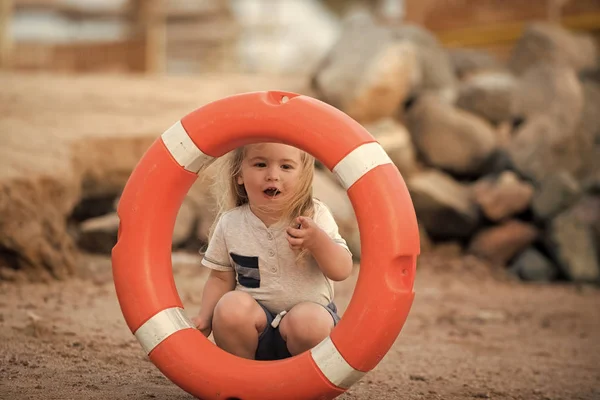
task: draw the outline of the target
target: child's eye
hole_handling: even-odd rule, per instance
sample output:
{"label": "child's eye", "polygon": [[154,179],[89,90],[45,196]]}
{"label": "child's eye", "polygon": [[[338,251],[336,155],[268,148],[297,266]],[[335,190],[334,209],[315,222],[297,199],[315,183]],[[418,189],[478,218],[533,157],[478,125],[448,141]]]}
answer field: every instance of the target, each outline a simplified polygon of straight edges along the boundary
{"label": "child's eye", "polygon": [[262,168],[266,167],[266,163],[262,162],[257,162],[259,163],[255,163],[254,166],[257,167]]}
{"label": "child's eye", "polygon": [[290,165],[288,164],[284,164],[280,167],[285,170],[294,168]]}

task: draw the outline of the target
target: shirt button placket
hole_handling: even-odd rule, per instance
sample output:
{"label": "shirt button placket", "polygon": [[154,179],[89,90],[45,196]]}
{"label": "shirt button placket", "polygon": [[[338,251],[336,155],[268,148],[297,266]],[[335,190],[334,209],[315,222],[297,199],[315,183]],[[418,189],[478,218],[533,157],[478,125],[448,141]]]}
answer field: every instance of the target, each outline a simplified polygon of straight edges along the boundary
{"label": "shirt button placket", "polygon": [[[274,249],[269,249],[268,252],[269,257],[274,257],[276,253]],[[272,233],[271,232],[267,232],[267,237],[269,241],[273,241],[274,237]],[[273,264],[270,268],[271,272],[276,273],[277,271],[277,267],[274,265]]]}

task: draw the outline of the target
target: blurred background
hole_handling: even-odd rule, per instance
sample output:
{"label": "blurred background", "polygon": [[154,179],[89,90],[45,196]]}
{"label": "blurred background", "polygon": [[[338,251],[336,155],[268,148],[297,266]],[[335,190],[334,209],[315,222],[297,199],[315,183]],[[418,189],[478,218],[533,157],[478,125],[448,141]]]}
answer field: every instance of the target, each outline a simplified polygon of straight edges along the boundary
{"label": "blurred background", "polygon": [[[341,109],[364,125],[386,149],[408,183],[421,226],[423,252],[440,246],[454,254],[470,254],[505,268],[524,280],[598,282],[600,275],[598,260],[600,231],[599,180],[600,124],[597,111],[600,104],[599,77],[600,0],[538,0],[527,3],[510,0],[450,0],[446,1],[242,0],[165,1],[159,0],[3,0],[0,11],[0,50],[1,82],[0,125],[3,201],[0,211],[0,279],[49,280],[76,275],[79,251],[108,254],[115,242],[118,219],[114,208],[127,177],[149,144],[179,118],[203,104],[231,94],[253,90],[286,89],[314,96]],[[174,247],[197,251],[206,243],[206,232],[214,217],[214,200],[209,188],[210,174],[202,174],[182,208],[174,234]],[[329,203],[356,257],[360,260],[360,237],[348,198],[328,170],[319,168],[314,194]]]}
{"label": "blurred background", "polygon": [[447,48],[475,48],[489,51],[504,62],[525,28],[531,21],[544,21],[560,25],[564,28],[597,36],[598,24],[598,2],[591,0],[538,0],[527,3],[515,1],[471,0],[418,1],[404,0],[201,0],[197,1],[131,0],[4,0],[2,6],[2,65],[13,69],[78,72],[101,71],[146,72],[174,74],[219,71],[287,73],[311,73],[336,41],[343,29],[344,20],[361,13],[368,14],[381,24],[392,28],[411,22],[429,31],[441,45]]}
{"label": "blurred background", "polygon": [[[236,93],[281,89],[312,96],[343,110],[372,133],[402,173],[412,197],[420,225],[421,245],[414,302],[403,336],[379,367],[340,398],[471,399],[475,398],[548,399],[599,399],[600,290],[600,0],[19,0],[0,0],[0,398],[152,398],[189,399],[149,363],[123,322],[112,279],[110,252],[117,239],[119,197],[134,167],[152,143],[175,122],[202,105]],[[207,270],[198,266],[216,210],[212,169],[202,172],[181,206],[173,234],[173,274],[180,298],[190,316],[199,308]],[[313,193],[329,205],[357,263],[352,277],[336,285],[336,302],[342,314],[350,302],[361,260],[360,235],[350,200],[333,175],[318,162]]]}

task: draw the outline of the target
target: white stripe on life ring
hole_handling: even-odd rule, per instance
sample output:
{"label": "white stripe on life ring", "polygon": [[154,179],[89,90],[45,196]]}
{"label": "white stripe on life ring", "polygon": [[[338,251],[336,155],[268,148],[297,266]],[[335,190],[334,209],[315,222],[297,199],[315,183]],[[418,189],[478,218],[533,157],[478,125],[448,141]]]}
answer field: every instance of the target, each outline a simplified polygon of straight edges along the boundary
{"label": "white stripe on life ring", "polygon": [[316,364],[326,378],[334,385],[340,388],[348,389],[356,382],[364,376],[366,372],[358,371],[349,365],[335,346],[330,337],[328,337],[311,350],[311,355]]}
{"label": "white stripe on life ring", "polygon": [[148,354],[165,339],[177,331],[190,328],[195,329],[192,323],[184,313],[184,310],[178,307],[174,307],[163,310],[153,316],[135,331],[134,335],[140,343],[144,351]]}
{"label": "white stripe on life ring", "polygon": [[190,172],[197,173],[214,161],[214,157],[209,156],[203,153],[193,142],[184,128],[180,120],[161,135],[162,140],[166,147],[178,164]]}
{"label": "white stripe on life ring", "polygon": [[346,190],[350,188],[354,183],[369,171],[378,166],[393,162],[378,142],[371,142],[362,145],[356,148],[340,161],[332,170]]}

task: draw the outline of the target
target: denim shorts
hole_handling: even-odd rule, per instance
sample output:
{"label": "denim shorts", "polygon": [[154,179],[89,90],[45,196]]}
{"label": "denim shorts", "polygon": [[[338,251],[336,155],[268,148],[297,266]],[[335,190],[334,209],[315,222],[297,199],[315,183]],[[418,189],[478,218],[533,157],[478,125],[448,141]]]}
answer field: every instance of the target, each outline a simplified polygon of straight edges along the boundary
{"label": "denim shorts", "polygon": [[[255,355],[255,359],[264,361],[284,359],[292,356],[288,349],[286,344],[281,335],[278,327],[274,328],[271,324],[276,316],[259,303],[266,315],[267,321],[266,327],[259,337],[257,349]],[[334,322],[334,327],[341,320],[337,312],[337,306],[333,303],[323,307],[331,314]]]}

